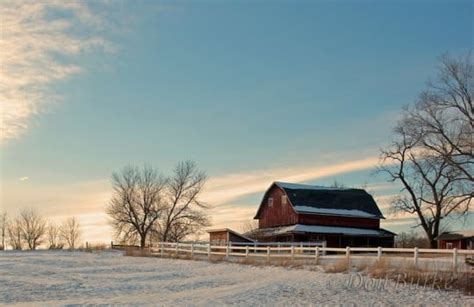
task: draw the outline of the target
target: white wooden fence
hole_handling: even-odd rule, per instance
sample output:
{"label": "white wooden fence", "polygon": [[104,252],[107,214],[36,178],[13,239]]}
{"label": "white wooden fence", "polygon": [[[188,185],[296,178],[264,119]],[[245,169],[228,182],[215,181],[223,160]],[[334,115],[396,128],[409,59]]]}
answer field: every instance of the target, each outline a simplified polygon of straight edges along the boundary
{"label": "white wooden fence", "polygon": [[354,259],[365,259],[379,260],[384,256],[394,257],[411,258],[415,267],[418,267],[421,259],[425,260],[448,261],[453,272],[456,271],[460,263],[460,258],[464,259],[469,256],[474,258],[474,250],[446,249],[430,249],[408,248],[391,248],[379,247],[375,248],[361,247],[357,247],[335,248],[323,246],[260,246],[255,245],[237,246],[231,244],[227,245],[214,245],[198,243],[181,243],[159,242],[156,246],[150,249],[152,254],[163,257],[185,255],[192,257],[197,256],[206,256],[210,259],[213,256],[218,256],[227,259],[231,257],[244,258],[255,257],[266,260],[288,259],[295,260],[311,260],[318,264],[321,260],[328,259],[346,259],[350,261]]}

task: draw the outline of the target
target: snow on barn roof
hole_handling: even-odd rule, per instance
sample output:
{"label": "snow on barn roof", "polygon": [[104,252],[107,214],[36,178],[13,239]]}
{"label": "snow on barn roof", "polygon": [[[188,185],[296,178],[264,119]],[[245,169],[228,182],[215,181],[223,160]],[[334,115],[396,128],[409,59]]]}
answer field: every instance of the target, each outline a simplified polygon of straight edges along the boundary
{"label": "snow on barn roof", "polygon": [[348,210],[350,209],[334,209],[316,208],[308,206],[294,206],[294,209],[299,213],[305,213],[327,215],[341,215],[353,217],[377,218],[378,218],[378,216],[373,214],[368,213],[364,211],[354,209]]}
{"label": "snow on barn roof", "polygon": [[313,185],[299,184],[295,183],[279,182],[273,182],[277,185],[283,188],[287,189],[291,189],[298,190],[296,189],[315,190],[345,190],[345,188],[329,187],[319,186]]}
{"label": "snow on barn roof", "polygon": [[453,240],[464,239],[474,237],[474,230],[466,230],[462,231],[453,231],[443,232],[443,233],[434,239],[438,240]]}
{"label": "snow on barn roof", "polygon": [[276,227],[270,228],[265,228],[256,230],[260,236],[270,236],[279,235],[287,233],[304,233],[327,234],[334,234],[350,236],[360,236],[389,237],[396,235],[391,232],[384,229],[370,229],[347,227],[324,226],[314,225],[310,225],[296,224],[296,225]]}
{"label": "snow on barn roof", "polygon": [[[291,205],[296,212],[302,214],[313,214],[343,216],[366,218],[373,218],[377,219],[384,218],[372,196],[362,189],[348,188],[342,188],[328,187],[300,184],[281,182],[274,182],[264,195],[266,195],[274,185],[283,190],[287,196]],[[258,218],[263,201],[262,201],[255,218]]]}

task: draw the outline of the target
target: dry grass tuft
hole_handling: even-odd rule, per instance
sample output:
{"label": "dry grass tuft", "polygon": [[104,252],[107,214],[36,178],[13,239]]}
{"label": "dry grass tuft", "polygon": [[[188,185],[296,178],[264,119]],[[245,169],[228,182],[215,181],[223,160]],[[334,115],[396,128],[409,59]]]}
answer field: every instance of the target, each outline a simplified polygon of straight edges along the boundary
{"label": "dry grass tuft", "polygon": [[89,244],[85,247],[81,247],[81,249],[80,250],[91,253],[99,251],[103,251],[109,249],[110,245],[103,243],[99,243],[95,244]]}
{"label": "dry grass tuft", "polygon": [[[364,271],[372,278],[383,279],[390,279],[399,282],[405,282],[415,288],[428,287],[441,290],[458,290],[468,295],[474,295],[474,274],[467,272],[452,273],[451,271],[441,270],[436,263],[427,262],[422,264],[419,264],[417,268],[413,263],[408,263],[401,267],[396,265],[392,265],[387,258],[383,258],[379,261],[375,261],[372,265],[368,265]],[[363,264],[358,268],[362,268],[364,264]]]}
{"label": "dry grass tuft", "polygon": [[325,272],[328,273],[336,273],[345,272],[349,270],[350,266],[348,259],[344,258],[342,259],[335,262],[336,263],[328,264],[328,265],[324,267]]}
{"label": "dry grass tuft", "polygon": [[357,271],[367,271],[370,266],[369,262],[364,261],[362,262],[357,262],[354,266]]}
{"label": "dry grass tuft", "polygon": [[148,248],[144,248],[126,247],[123,252],[124,256],[141,257],[148,257],[152,255],[150,250]]}
{"label": "dry grass tuft", "polygon": [[389,259],[382,257],[381,259],[376,261],[370,265],[367,266],[366,270],[371,277],[376,278],[383,278],[393,271],[391,267]]}
{"label": "dry grass tuft", "polygon": [[261,265],[261,261],[259,261],[253,258],[245,258],[237,260],[237,263],[245,265],[252,265],[254,266]]}
{"label": "dry grass tuft", "polygon": [[311,264],[306,262],[298,261],[294,261],[290,259],[284,259],[273,260],[250,258],[244,258],[237,260],[236,263],[245,265],[260,266],[272,266],[288,268],[297,269],[304,268],[306,264]]}
{"label": "dry grass tuft", "polygon": [[463,293],[467,295],[474,296],[474,273],[466,272],[463,273],[458,275],[456,279],[453,284],[453,288],[463,291]]}
{"label": "dry grass tuft", "polygon": [[175,258],[185,260],[193,260],[194,258],[189,254],[181,254],[177,256],[175,254]]}
{"label": "dry grass tuft", "polygon": [[211,257],[209,259],[210,262],[213,263],[221,262],[226,260],[224,255],[211,255]]}
{"label": "dry grass tuft", "polygon": [[294,261],[290,259],[280,259],[282,260],[278,260],[270,261],[269,264],[275,266],[289,268],[303,268],[305,264],[304,262],[300,262]]}
{"label": "dry grass tuft", "polygon": [[419,287],[426,286],[436,289],[445,290],[458,290],[468,295],[474,295],[474,274],[467,272],[462,272],[454,273],[447,271],[436,271],[417,268],[413,267],[410,269],[404,269],[394,274],[397,275],[401,275],[406,282],[410,284],[415,284]]}

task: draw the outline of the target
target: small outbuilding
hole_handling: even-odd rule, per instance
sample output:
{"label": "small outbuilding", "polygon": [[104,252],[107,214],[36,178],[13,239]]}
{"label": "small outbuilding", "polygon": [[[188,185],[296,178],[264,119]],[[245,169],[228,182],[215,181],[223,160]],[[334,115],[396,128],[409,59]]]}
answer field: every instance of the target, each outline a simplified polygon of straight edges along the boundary
{"label": "small outbuilding", "polygon": [[227,228],[222,228],[224,229],[220,229],[208,230],[210,240],[209,240],[211,245],[228,245],[229,242],[246,243],[251,243],[255,242],[253,240],[238,233],[232,230]]}
{"label": "small outbuilding", "polygon": [[455,248],[460,249],[474,249],[474,230],[468,230],[464,231],[454,231],[444,232],[435,239],[438,241],[438,249],[451,249]]}

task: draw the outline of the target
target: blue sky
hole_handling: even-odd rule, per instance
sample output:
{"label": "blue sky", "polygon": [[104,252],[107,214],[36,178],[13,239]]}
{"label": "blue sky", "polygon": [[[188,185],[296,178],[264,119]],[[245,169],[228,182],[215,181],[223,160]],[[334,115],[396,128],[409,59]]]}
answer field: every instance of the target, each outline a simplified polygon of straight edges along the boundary
{"label": "blue sky", "polygon": [[[3,38],[10,49],[5,75],[25,77],[23,84],[5,77],[1,86],[15,89],[3,97],[17,102],[4,105],[5,119],[2,125],[1,162],[2,206],[12,213],[25,206],[36,207],[53,216],[61,217],[72,211],[80,215],[90,234],[104,237],[105,217],[102,212],[110,189],[110,173],[128,163],[150,163],[167,172],[179,161],[190,158],[209,174],[211,190],[215,182],[242,186],[242,191],[224,201],[207,197],[216,207],[213,217],[216,225],[231,225],[237,228],[241,221],[251,217],[264,187],[272,181],[303,174],[298,180],[309,183],[330,184],[336,179],[350,186],[366,186],[381,198],[396,193],[397,188],[384,186],[383,178],[372,175],[379,148],[390,140],[390,131],[402,106],[412,102],[435,71],[437,58],[443,53],[462,54],[473,48],[473,7],[470,1],[256,1],[180,1],[176,2],[122,1],[107,3],[91,2],[32,6],[9,2],[3,3],[2,14],[15,12],[5,24],[18,26]],[[45,47],[26,31],[33,23],[49,44]],[[19,29],[32,47],[20,46],[14,41]],[[21,13],[28,10],[37,11],[35,18]],[[357,161],[342,170],[337,167],[351,161]],[[334,167],[321,175],[316,169]],[[49,27],[56,21],[64,22],[56,27]],[[403,227],[395,222],[391,227]]]}

